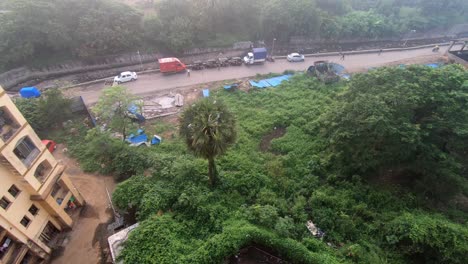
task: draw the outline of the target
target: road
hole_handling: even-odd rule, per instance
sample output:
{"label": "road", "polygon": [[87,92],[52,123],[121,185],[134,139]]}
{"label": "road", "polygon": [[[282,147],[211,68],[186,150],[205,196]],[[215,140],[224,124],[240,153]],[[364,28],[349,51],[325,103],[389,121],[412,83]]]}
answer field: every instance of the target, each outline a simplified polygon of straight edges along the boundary
{"label": "road", "polygon": [[[281,73],[286,70],[294,70],[298,71],[305,70],[315,61],[320,60],[326,60],[339,63],[344,66],[348,72],[353,72],[362,71],[371,67],[376,67],[398,61],[407,60],[424,56],[427,57],[434,57],[434,61],[447,50],[448,46],[443,46],[438,53],[432,52],[432,48],[425,48],[402,51],[384,51],[379,55],[376,53],[364,54],[346,55],[344,60],[340,60],[340,56],[323,56],[306,58],[306,62],[292,63],[285,60],[277,60],[274,63],[268,62],[262,65],[242,66],[233,66],[219,69],[207,69],[199,71],[192,71],[190,78],[184,73],[169,75],[165,75],[157,73],[141,75],[136,82],[126,83],[125,86],[135,95],[143,96],[182,87],[218,81],[256,76],[256,74]],[[70,89],[67,94],[72,95],[81,95],[88,106],[96,103],[102,91],[105,87],[103,83],[100,83],[91,85]]]}

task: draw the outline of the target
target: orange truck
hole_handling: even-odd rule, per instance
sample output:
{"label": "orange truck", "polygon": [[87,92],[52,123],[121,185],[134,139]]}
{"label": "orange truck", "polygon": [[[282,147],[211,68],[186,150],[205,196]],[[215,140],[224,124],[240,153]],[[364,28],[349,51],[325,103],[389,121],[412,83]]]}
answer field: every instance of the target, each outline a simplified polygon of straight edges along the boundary
{"label": "orange truck", "polygon": [[170,58],[162,58],[158,60],[161,74],[162,73],[175,73],[184,71],[187,69],[186,65],[179,60],[179,59],[172,57]]}

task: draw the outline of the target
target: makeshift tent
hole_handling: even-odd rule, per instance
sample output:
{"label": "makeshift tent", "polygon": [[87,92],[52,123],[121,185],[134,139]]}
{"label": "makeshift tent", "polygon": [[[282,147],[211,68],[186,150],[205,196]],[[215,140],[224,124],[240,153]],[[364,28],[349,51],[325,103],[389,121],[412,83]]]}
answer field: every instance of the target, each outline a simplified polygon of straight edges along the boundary
{"label": "makeshift tent", "polygon": [[26,98],[36,98],[41,96],[41,92],[35,87],[24,87],[20,90],[19,94],[20,92],[21,97]]}

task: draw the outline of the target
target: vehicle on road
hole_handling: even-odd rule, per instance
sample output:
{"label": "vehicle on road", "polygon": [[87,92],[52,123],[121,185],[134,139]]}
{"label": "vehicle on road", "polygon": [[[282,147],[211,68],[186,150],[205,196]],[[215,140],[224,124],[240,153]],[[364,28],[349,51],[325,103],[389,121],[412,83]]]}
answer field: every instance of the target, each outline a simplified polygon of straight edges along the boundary
{"label": "vehicle on road", "polygon": [[265,62],[267,57],[267,49],[265,48],[253,48],[251,53],[250,51],[243,59],[245,64],[250,65],[257,64],[261,64]]}
{"label": "vehicle on road", "polygon": [[185,64],[181,62],[178,58],[174,58],[172,57],[170,58],[162,58],[158,60],[161,74],[162,73],[175,73],[179,72],[186,71],[187,68]]}
{"label": "vehicle on road", "polygon": [[238,57],[230,57],[228,60],[230,65],[233,66],[241,66],[243,62],[242,58]]}
{"label": "vehicle on road", "polygon": [[209,59],[211,60],[207,60],[205,63],[205,68],[217,68],[218,66],[218,61],[214,59]]}
{"label": "vehicle on road", "polygon": [[221,67],[228,67],[230,65],[228,59],[229,58],[218,58],[218,65]]}
{"label": "vehicle on road", "polygon": [[288,55],[287,56],[287,60],[290,62],[301,62],[305,61],[305,59],[304,55],[297,53],[292,53]]}
{"label": "vehicle on road", "polygon": [[138,80],[136,79],[138,78],[136,72],[125,71],[127,72],[125,72],[120,73],[118,76],[114,77],[114,82],[118,83],[118,84],[126,82]]}
{"label": "vehicle on road", "polygon": [[201,61],[194,61],[191,66],[192,69],[195,70],[200,70],[204,69],[204,63]]}

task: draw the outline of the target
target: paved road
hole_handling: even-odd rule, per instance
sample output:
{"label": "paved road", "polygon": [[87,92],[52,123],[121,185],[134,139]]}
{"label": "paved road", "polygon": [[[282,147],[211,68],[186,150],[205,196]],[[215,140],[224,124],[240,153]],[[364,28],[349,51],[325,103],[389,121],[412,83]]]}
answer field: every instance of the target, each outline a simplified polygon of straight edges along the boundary
{"label": "paved road", "polygon": [[[258,65],[221,68],[221,70],[215,69],[207,69],[199,71],[192,71],[190,78],[184,73],[169,75],[165,75],[157,73],[141,75],[137,81],[125,84],[133,94],[142,96],[186,86],[218,81],[255,76],[256,74],[281,73],[285,70],[304,70],[315,61],[320,60],[327,60],[339,63],[346,67],[348,72],[352,72],[361,71],[370,67],[374,67],[397,61],[410,59],[423,56],[433,57],[436,58],[445,52],[448,47],[444,45],[438,53],[432,52],[432,48],[425,48],[403,51],[393,51],[383,52],[380,56],[376,53],[366,54],[346,55],[344,60],[340,60],[339,56],[314,57],[306,58],[306,62],[294,63],[290,63],[285,60],[277,60],[273,63],[268,62],[262,65]],[[74,89],[69,92],[74,95],[81,95],[84,99],[86,104],[90,105],[96,103],[104,87],[104,83],[100,83]]]}

